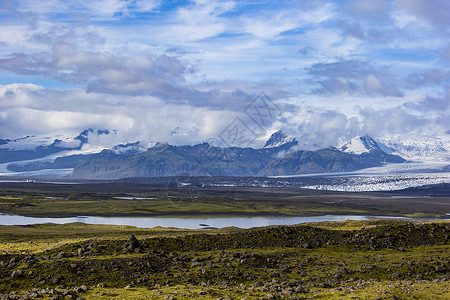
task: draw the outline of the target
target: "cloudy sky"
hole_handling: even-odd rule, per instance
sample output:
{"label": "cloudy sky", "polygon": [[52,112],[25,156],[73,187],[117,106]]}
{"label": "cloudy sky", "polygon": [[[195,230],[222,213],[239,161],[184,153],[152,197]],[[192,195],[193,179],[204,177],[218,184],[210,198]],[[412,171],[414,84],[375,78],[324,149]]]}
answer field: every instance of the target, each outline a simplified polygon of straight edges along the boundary
{"label": "cloudy sky", "polygon": [[[257,139],[263,139],[279,128],[296,137],[304,147],[323,147],[338,144],[357,135],[418,135],[441,136],[450,133],[450,3],[446,0],[347,0],[218,1],[214,0],[181,1],[137,0],[0,0],[0,138],[15,138],[23,136],[71,132],[76,133],[88,128],[117,130],[123,142],[142,140],[185,144],[223,136],[223,132],[236,124],[251,131]],[[276,109],[277,114],[262,126],[248,112],[261,96]]]}

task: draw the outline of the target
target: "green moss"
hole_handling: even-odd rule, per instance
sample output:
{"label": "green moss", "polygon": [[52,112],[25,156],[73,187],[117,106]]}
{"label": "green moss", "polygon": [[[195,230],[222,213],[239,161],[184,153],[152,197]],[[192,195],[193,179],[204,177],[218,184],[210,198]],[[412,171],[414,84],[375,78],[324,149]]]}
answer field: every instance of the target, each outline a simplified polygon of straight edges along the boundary
{"label": "green moss", "polygon": [[[427,296],[444,299],[449,295],[447,274],[449,270],[450,250],[448,239],[448,222],[432,223],[415,223],[386,220],[374,220],[290,226],[275,226],[245,230],[230,229],[209,231],[167,230],[159,228],[142,230],[131,227],[76,224],[17,227],[16,236],[6,240],[5,244],[17,244],[17,239],[27,239],[31,242],[53,241],[48,234],[56,233],[54,244],[59,246],[40,252],[11,253],[0,255],[0,293],[8,293],[13,290],[23,293],[34,288],[41,288],[73,290],[77,286],[85,285],[89,287],[87,292],[75,291],[76,295],[88,299],[133,299],[164,299],[172,296],[178,299],[215,299],[229,295],[234,298],[258,299],[270,293],[277,297],[297,297],[301,299],[327,299],[359,297],[363,299],[389,299],[393,296],[402,299]],[[139,239],[139,252],[123,253],[123,246],[132,233]],[[80,240],[82,236],[62,244],[59,239],[73,234],[96,235],[95,239]],[[10,275],[19,270],[21,275],[16,277]],[[379,245],[371,250],[373,243]],[[80,257],[77,251],[83,249]]]}

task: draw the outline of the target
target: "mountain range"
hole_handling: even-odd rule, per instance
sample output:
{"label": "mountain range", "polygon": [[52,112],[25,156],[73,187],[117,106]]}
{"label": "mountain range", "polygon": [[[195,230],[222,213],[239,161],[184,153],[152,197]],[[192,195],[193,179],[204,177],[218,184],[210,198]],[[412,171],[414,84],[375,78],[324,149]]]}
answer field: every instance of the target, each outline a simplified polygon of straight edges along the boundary
{"label": "mountain range", "polygon": [[[376,141],[368,136],[357,137],[339,148],[328,148],[316,150],[302,150],[295,138],[286,136],[282,131],[274,132],[262,148],[218,147],[205,142],[200,144],[179,146],[159,143],[149,146],[139,142],[120,144],[105,149],[94,143],[104,138],[114,136],[117,132],[106,130],[97,130],[87,129],[74,138],[46,139],[39,140],[35,137],[29,137],[13,140],[0,140],[0,162],[8,171],[17,172],[39,171],[49,169],[73,169],[72,177],[81,178],[102,179],[138,177],[188,176],[284,176],[306,174],[349,172],[382,165],[386,163],[402,163],[406,160],[396,154],[385,152]],[[33,147],[36,140],[47,143]]]}

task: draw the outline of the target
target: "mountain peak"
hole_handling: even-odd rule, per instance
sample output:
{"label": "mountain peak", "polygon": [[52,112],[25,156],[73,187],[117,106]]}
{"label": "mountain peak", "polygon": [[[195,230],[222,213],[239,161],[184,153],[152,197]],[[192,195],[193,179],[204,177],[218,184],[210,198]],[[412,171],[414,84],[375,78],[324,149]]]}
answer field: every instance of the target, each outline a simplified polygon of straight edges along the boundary
{"label": "mountain peak", "polygon": [[263,148],[271,148],[278,147],[287,143],[294,142],[295,142],[295,138],[289,137],[286,135],[280,130],[277,131],[271,135],[272,136],[268,139]]}
{"label": "mountain peak", "polygon": [[88,128],[79,134],[75,139],[79,140],[84,144],[88,143],[89,137],[91,135],[107,135],[111,133],[111,131],[107,129],[94,130],[90,128]]}
{"label": "mountain peak", "polygon": [[367,135],[363,135],[365,136],[361,136],[353,138],[353,139],[342,146],[340,148],[341,151],[349,153],[358,154],[368,153],[373,151],[376,150],[380,150],[380,148],[376,141],[371,137]]}

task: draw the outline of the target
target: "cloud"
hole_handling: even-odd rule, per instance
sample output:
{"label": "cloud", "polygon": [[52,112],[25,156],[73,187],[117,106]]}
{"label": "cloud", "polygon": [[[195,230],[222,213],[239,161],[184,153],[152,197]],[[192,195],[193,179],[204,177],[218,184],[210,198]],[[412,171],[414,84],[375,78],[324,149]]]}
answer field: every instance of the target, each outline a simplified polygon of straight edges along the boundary
{"label": "cloud", "polygon": [[365,20],[370,20],[378,22],[385,22],[391,20],[390,12],[393,8],[393,4],[392,1],[382,0],[372,1],[374,0],[364,0],[356,1],[346,0],[343,5],[343,9],[352,16]]}
{"label": "cloud", "polygon": [[[155,142],[159,141],[177,144],[186,144],[203,141],[208,138],[217,137],[238,115],[243,118],[243,112],[228,110],[218,107],[194,106],[188,103],[168,102],[156,97],[148,96],[138,96],[106,95],[99,93],[88,93],[82,90],[67,90],[49,89],[30,84],[13,84],[0,87],[0,135],[4,138],[13,138],[33,134],[45,134],[57,132],[68,132],[77,133],[86,128],[118,130],[118,135],[114,139],[114,143],[134,142],[138,140]],[[425,135],[444,135],[450,125],[449,92],[443,97],[427,97],[414,102],[410,101],[390,108],[369,106],[362,107],[356,106],[351,113],[329,108],[300,104],[279,105],[284,112],[282,116],[273,122],[266,132],[279,129],[297,138],[302,149],[315,149],[339,145],[358,135],[368,134],[376,137],[390,134]],[[258,138],[263,138],[262,133],[258,131]],[[171,134],[178,127],[178,134]],[[221,98],[218,104],[226,100]],[[246,99],[245,104],[251,103]]]}
{"label": "cloud", "polygon": [[94,27],[87,24],[80,23],[71,26],[63,25],[53,25],[33,32],[27,40],[28,43],[37,44],[56,47],[59,44],[69,44],[76,45],[76,48],[80,49],[87,48],[93,49],[93,47],[105,45],[106,39],[100,35]]}
{"label": "cloud", "polygon": [[391,102],[387,105],[373,105],[369,104],[359,105],[354,105],[352,110],[343,109],[341,105],[335,109],[331,109],[326,106],[316,105],[313,100],[309,105],[307,101],[297,105],[293,103],[281,106],[285,112],[280,120],[274,124],[272,130],[281,129],[286,133],[297,138],[299,142],[299,149],[316,149],[340,145],[355,137],[368,134],[373,137],[379,137],[395,135],[412,137],[419,136],[438,136],[445,135],[450,127],[450,88],[442,97],[433,97],[425,96],[414,101],[412,100],[397,104]]}
{"label": "cloud", "polygon": [[186,42],[191,41],[196,41],[215,36],[225,31],[228,26],[228,19],[220,17],[223,14],[233,9],[235,5],[234,1],[213,1],[195,0],[185,6],[178,7],[175,12],[169,23],[164,25],[164,31],[157,33],[161,38],[170,41]]}
{"label": "cloud", "polygon": [[448,84],[450,83],[450,72],[441,69],[434,68],[430,69],[412,73],[408,75],[405,80],[407,88],[411,89],[415,89],[428,86],[435,86],[443,84],[443,83]]}
{"label": "cloud", "polygon": [[343,60],[338,62],[328,63],[318,63],[311,66],[307,71],[312,77],[309,82],[321,87],[312,90],[313,93],[323,95],[365,95],[367,96],[376,95],[400,97],[402,93],[399,89],[396,83],[397,79],[390,71],[388,67],[383,67],[373,66],[370,62],[357,60]]}
{"label": "cloud", "polygon": [[[0,136],[14,138],[27,135],[66,132],[77,133],[87,128],[118,130],[123,142],[132,142],[137,140],[166,142],[181,144],[187,144],[194,140],[200,141],[213,136],[217,136],[236,115],[236,112],[194,106],[176,103],[168,103],[158,98],[149,96],[133,97],[126,97],[118,95],[110,95],[106,98],[104,94],[86,92],[81,90],[67,90],[47,89],[39,86],[27,84],[0,85]],[[170,132],[177,127],[182,128],[186,135],[171,136]]]}
{"label": "cloud", "polygon": [[[230,81],[204,81],[201,85],[187,84],[185,75],[190,75],[194,70],[177,56],[173,51],[168,54],[141,53],[129,55],[120,55],[96,49],[97,45],[101,46],[104,42],[94,29],[87,26],[62,27],[52,26],[46,31],[39,31],[30,37],[31,42],[42,44],[46,41],[51,48],[47,51],[28,53],[14,53],[0,60],[0,69],[18,74],[54,79],[62,82],[69,83],[84,89],[89,93],[95,93],[130,96],[156,96],[168,102],[184,103],[195,106],[213,107],[234,110],[242,110],[261,90],[278,97],[284,96],[288,93],[281,91],[283,84],[279,83],[277,88],[275,81],[263,81],[259,83],[246,82],[241,80],[239,84],[230,89]],[[87,43],[91,43],[92,51],[79,49],[90,47]]]}
{"label": "cloud", "polygon": [[344,114],[337,111],[327,110],[319,111],[315,110],[308,112],[308,117],[302,120],[303,122],[297,126],[298,135],[298,139],[300,142],[301,148],[312,149],[323,148],[335,145],[337,140],[349,135],[348,132],[350,123],[348,117]]}
{"label": "cloud", "polygon": [[75,46],[71,44],[58,44],[54,48],[52,53],[34,53],[30,54],[20,53],[13,54],[8,58],[0,59],[0,68],[19,74],[43,76],[59,80],[63,82],[76,83],[86,85],[88,91],[119,93],[124,94],[136,94],[157,93],[162,89],[169,89],[180,80],[185,69],[182,63],[175,58],[166,55],[156,56],[145,56],[119,57],[109,53],[90,52],[74,50]]}
{"label": "cloud", "polygon": [[190,102],[194,105],[224,105],[223,99],[229,97],[232,103],[234,98],[240,99],[246,96],[235,92],[223,93],[219,91],[211,91],[201,92],[185,85],[183,76],[187,69],[176,57],[165,55],[150,55],[120,56],[109,53],[77,51],[72,44],[58,44],[54,48],[52,53],[35,53],[31,54],[19,53],[13,54],[8,58],[0,59],[0,68],[12,72],[25,75],[33,75],[51,78],[64,82],[78,84],[85,88],[87,92],[138,96],[143,95],[154,95],[169,101],[174,100]]}
{"label": "cloud", "polygon": [[450,3],[445,0],[398,0],[401,6],[409,12],[415,15],[424,20],[433,26],[436,30],[441,31],[447,32],[450,27],[450,20],[448,14],[450,10]]}
{"label": "cloud", "polygon": [[158,8],[163,1],[157,0],[99,0],[95,1],[85,0],[49,0],[45,1],[23,0],[17,1],[13,0],[9,1],[5,2],[16,11],[22,13],[22,14],[32,12],[42,15],[55,14],[65,14],[66,18],[76,17],[82,14],[88,15],[96,20],[108,20],[132,15],[138,12],[150,12]]}
{"label": "cloud", "polygon": [[445,114],[450,115],[450,89],[447,89],[445,95],[441,97],[434,97],[428,96],[421,100],[417,102],[407,102],[401,106],[406,109],[411,110],[419,112],[438,112],[441,114]]}

